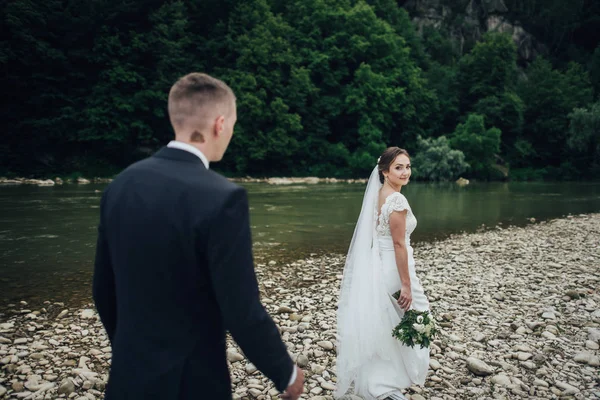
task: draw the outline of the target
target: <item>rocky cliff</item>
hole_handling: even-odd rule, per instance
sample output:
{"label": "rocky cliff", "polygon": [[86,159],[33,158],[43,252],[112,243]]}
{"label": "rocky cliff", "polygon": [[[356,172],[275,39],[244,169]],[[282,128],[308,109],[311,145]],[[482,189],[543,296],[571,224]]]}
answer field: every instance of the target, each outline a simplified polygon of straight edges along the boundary
{"label": "rocky cliff", "polygon": [[413,21],[421,33],[424,27],[434,27],[447,32],[454,40],[461,54],[466,51],[487,32],[498,32],[509,33],[513,38],[518,48],[518,55],[521,62],[531,61],[536,55],[544,50],[543,44],[538,42],[535,37],[524,29],[518,21],[511,20],[509,10],[503,0],[408,0],[400,3],[410,14]]}

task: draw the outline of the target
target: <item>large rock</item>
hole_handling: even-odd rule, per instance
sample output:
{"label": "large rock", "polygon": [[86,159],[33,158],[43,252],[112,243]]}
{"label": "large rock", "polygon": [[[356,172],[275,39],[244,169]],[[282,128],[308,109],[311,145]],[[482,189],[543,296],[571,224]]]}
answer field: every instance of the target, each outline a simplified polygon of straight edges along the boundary
{"label": "large rock", "polygon": [[470,181],[466,179],[461,177],[462,178],[457,179],[456,184],[460,186],[464,186],[469,185]]}

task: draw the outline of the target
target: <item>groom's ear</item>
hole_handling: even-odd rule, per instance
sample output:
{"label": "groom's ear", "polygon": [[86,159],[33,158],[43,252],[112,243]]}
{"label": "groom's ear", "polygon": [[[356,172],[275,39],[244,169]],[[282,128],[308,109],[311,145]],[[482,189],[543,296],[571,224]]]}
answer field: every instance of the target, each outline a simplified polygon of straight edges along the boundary
{"label": "groom's ear", "polygon": [[225,117],[223,115],[219,115],[215,120],[213,127],[213,134],[216,138],[223,130],[225,121]]}

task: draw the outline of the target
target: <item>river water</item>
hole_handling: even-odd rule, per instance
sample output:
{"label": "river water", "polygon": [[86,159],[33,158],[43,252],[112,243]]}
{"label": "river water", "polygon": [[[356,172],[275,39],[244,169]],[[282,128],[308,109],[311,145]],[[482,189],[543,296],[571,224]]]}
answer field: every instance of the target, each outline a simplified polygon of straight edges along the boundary
{"label": "river water", "polygon": [[[0,186],[0,310],[10,303],[25,300],[33,306],[46,300],[77,304],[89,301],[100,197],[105,184],[46,186]],[[449,184],[412,183],[403,189],[418,220],[418,226],[412,237],[412,243],[442,239],[452,234],[502,226],[529,224],[533,217],[537,222],[572,214],[600,212],[600,183],[476,183],[465,187]],[[283,262],[323,253],[346,253],[360,209],[365,184],[270,185],[265,183],[243,184],[248,189],[256,263]]]}

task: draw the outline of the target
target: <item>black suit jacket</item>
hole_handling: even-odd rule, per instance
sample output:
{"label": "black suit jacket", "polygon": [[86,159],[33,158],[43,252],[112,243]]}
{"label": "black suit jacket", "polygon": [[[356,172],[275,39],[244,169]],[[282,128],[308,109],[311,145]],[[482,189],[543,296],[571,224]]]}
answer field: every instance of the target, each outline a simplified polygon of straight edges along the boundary
{"label": "black suit jacket", "polygon": [[247,196],[245,190],[206,168],[197,156],[179,149],[164,148],[153,156],[130,166],[109,185],[103,194],[93,284],[93,296],[101,319],[112,345],[112,362],[106,393],[106,400],[231,399],[231,384],[226,359],[225,331],[229,330],[249,360],[273,381],[279,391],[284,391],[292,375],[293,365],[276,327],[260,302],[258,287],[253,265]]}

